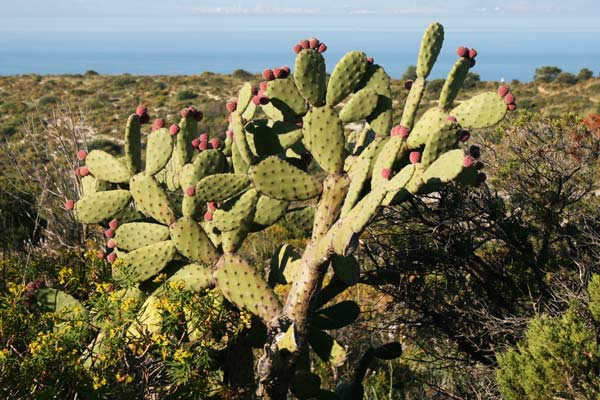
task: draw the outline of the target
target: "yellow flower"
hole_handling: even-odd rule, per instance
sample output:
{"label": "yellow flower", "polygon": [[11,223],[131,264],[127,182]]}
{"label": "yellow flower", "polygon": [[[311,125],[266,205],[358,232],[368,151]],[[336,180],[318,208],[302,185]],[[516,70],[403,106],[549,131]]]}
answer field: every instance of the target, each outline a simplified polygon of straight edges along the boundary
{"label": "yellow flower", "polygon": [[175,361],[179,363],[185,363],[192,355],[192,353],[186,350],[180,348],[175,351],[173,358],[174,360]]}
{"label": "yellow flower", "polygon": [[58,274],[59,282],[64,285],[65,284],[70,280],[73,278],[74,274],[73,269],[70,267],[62,267]]}
{"label": "yellow flower", "polygon": [[161,283],[165,281],[167,277],[168,276],[164,273],[161,273],[157,275],[153,280],[154,283]]}
{"label": "yellow flower", "polygon": [[93,386],[94,390],[97,390],[101,388],[107,384],[107,382],[106,378],[102,377],[101,379],[99,376],[94,376],[93,379]]}

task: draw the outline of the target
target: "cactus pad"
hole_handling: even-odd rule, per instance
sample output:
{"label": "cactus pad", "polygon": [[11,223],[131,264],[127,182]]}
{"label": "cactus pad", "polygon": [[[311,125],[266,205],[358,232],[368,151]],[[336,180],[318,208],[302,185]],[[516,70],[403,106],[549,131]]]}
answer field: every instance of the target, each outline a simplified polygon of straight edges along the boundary
{"label": "cactus pad", "polygon": [[326,103],[330,106],[334,106],[347,97],[362,79],[366,71],[368,63],[366,54],[360,51],[350,51],[343,56],[334,69],[329,80],[327,88]]}
{"label": "cactus pad", "polygon": [[125,267],[113,267],[113,278],[118,279],[125,278],[124,271],[128,272],[133,280],[140,282],[147,280],[161,271],[174,257],[176,253],[175,247],[172,241],[164,241],[145,246],[121,256],[120,259],[125,263]]}
{"label": "cactus pad", "polygon": [[230,231],[241,228],[247,230],[248,230],[253,220],[259,196],[255,189],[250,189],[240,196],[229,200],[223,203],[222,207],[214,212],[213,219],[215,226],[222,232]]}
{"label": "cactus pad", "polygon": [[232,125],[234,133],[233,139],[239,153],[245,164],[252,164],[253,160],[253,156],[247,142],[246,133],[242,116],[238,112],[232,113]]}
{"label": "cactus pad", "polygon": [[315,212],[315,208],[311,206],[303,207],[291,210],[285,215],[285,219],[287,223],[291,224],[295,228],[305,232],[310,232],[314,224]]}
{"label": "cactus pad", "polygon": [[267,158],[257,165],[251,168],[249,174],[251,181],[258,192],[274,199],[292,201],[293,200],[307,200],[318,196],[322,192],[321,184],[312,176],[282,160],[274,156]]}
{"label": "cactus pad", "polygon": [[252,230],[254,231],[262,229],[275,223],[286,214],[289,203],[289,201],[273,199],[267,196],[262,195],[258,200],[256,207],[256,213],[255,211]]}
{"label": "cactus pad", "polygon": [[451,111],[451,115],[455,116],[460,124],[467,129],[476,129],[488,127],[495,125],[503,119],[507,111],[507,107],[503,99],[495,92],[485,92],[463,102]]}
{"label": "cactus pad", "polygon": [[442,25],[438,23],[433,23],[426,30],[422,39],[417,64],[417,76],[420,78],[426,78],[430,73],[442,47],[444,39],[444,30]]}
{"label": "cactus pad", "polygon": [[175,221],[175,215],[172,209],[168,198],[165,192],[161,188],[152,176],[139,174],[132,177],[130,181],[130,189],[137,209],[144,214],[153,218],[157,221],[167,225]]}
{"label": "cactus pad", "polygon": [[41,310],[54,313],[65,319],[82,318],[86,317],[88,313],[84,306],[76,299],[67,293],[53,288],[43,288],[36,291],[36,301]]}
{"label": "cactus pad", "polygon": [[217,261],[219,255],[204,231],[196,221],[189,217],[182,217],[170,226],[170,235],[174,245],[180,253],[188,259],[210,265]]}
{"label": "cactus pad", "polygon": [[412,149],[416,149],[424,145],[427,141],[431,133],[440,130],[443,125],[446,121],[447,113],[439,107],[432,107],[426,111],[416,123],[407,139],[408,146]]}
{"label": "cactus pad", "polygon": [[151,175],[155,175],[167,165],[172,153],[174,142],[173,137],[166,128],[162,128],[154,131],[149,134],[147,142],[146,159],[146,174]]}
{"label": "cactus pad", "polygon": [[302,139],[302,129],[295,124],[287,122],[279,121],[256,120],[246,126],[247,140],[250,148],[255,155],[263,157],[271,155],[276,155],[281,153],[295,144]]}
{"label": "cactus pad", "polygon": [[435,132],[432,132],[429,137],[422,155],[421,164],[426,168],[442,154],[450,150],[457,148],[459,142],[461,126],[455,122],[450,122],[443,125],[441,129]]}
{"label": "cactus pad", "polygon": [[376,91],[378,95],[378,100],[376,108],[369,116],[367,120],[372,130],[380,136],[388,136],[392,125],[392,98],[390,78],[382,66],[371,64],[368,67],[362,82],[356,87],[359,89],[366,88],[370,88]]}
{"label": "cactus pad", "polygon": [[337,112],[330,106],[314,107],[308,112],[304,118],[303,131],[305,144],[321,167],[330,173],[338,173],[342,171],[343,167],[345,151],[345,141],[344,130],[342,122],[339,118]]}
{"label": "cactus pad", "polygon": [[[308,107],[306,101],[299,91],[293,78],[289,77],[284,79],[277,79],[268,83],[266,94],[269,97],[270,101],[269,105],[279,110],[284,117],[292,118],[298,116],[304,115],[308,111]],[[262,109],[266,109],[264,105]]]}
{"label": "cactus pad", "polygon": [[115,183],[124,183],[128,182],[131,175],[127,167],[115,157],[110,154],[100,150],[93,150],[88,155],[86,159],[86,165],[93,176],[100,180]]}
{"label": "cactus pad", "polygon": [[141,150],[141,125],[139,116],[136,114],[131,114],[128,119],[125,132],[125,143],[124,147],[125,153],[125,159],[127,167],[130,173],[133,174],[139,173],[142,167]]}
{"label": "cactus pad", "polygon": [[85,196],[76,202],[74,210],[76,218],[79,222],[86,224],[98,223],[113,216],[126,207],[131,199],[131,195],[129,191],[125,190],[111,190],[109,191],[98,192]]}
{"label": "cactus pad", "polygon": [[281,308],[281,305],[276,295],[254,268],[249,265],[244,259],[238,256],[230,255],[224,255],[218,263],[214,277],[217,285],[227,299],[238,307],[246,310],[260,317],[264,321],[268,321],[272,318],[277,315]]}
{"label": "cactus pad", "polygon": [[367,87],[355,93],[350,100],[340,111],[339,116],[342,122],[346,123],[354,121],[358,121],[367,118],[376,109],[378,102],[378,95],[376,91]]}
{"label": "cactus pad", "polygon": [[340,329],[354,322],[360,313],[360,308],[356,302],[352,301],[343,301],[341,302],[326,308],[317,311],[314,316],[313,321],[315,327],[323,330]]}
{"label": "cactus pad", "polygon": [[414,121],[419,105],[425,89],[425,84],[426,82],[424,78],[419,78],[414,81],[408,96],[406,100],[403,112],[401,121],[401,125],[411,129],[414,123]]}
{"label": "cactus pad", "polygon": [[302,95],[311,105],[320,106],[325,103],[326,87],[326,77],[325,62],[323,56],[315,50],[303,50],[298,55],[295,62],[294,77],[297,88]]}
{"label": "cactus pad", "polygon": [[240,114],[243,113],[251,102],[253,95],[253,86],[249,83],[245,83],[240,90],[238,96],[237,103],[237,107],[236,109]]}
{"label": "cactus pad", "polygon": [[169,227],[162,225],[153,223],[141,222],[132,222],[120,225],[115,232],[115,240],[119,248],[124,250],[131,251],[155,243],[167,240],[169,237]]}
{"label": "cactus pad", "polygon": [[347,357],[346,352],[342,346],[332,337],[326,333],[316,328],[310,328],[308,337],[310,345],[314,352],[324,361],[335,367],[339,367],[345,363]]}
{"label": "cactus pad", "polygon": [[331,261],[331,265],[337,278],[349,287],[354,285],[358,283],[360,278],[360,267],[358,262],[354,256],[350,255],[343,257],[338,255],[334,255]]}
{"label": "cactus pad", "polygon": [[451,107],[459,92],[463,85],[469,71],[470,65],[470,59],[466,58],[460,58],[454,65],[447,78],[440,94],[439,105],[442,109],[447,109]]}
{"label": "cactus pad", "polygon": [[425,171],[422,177],[423,181],[427,186],[438,183],[446,183],[456,179],[463,170],[465,168],[463,164],[464,160],[464,153],[462,149],[454,149],[443,154],[432,163]]}
{"label": "cactus pad", "polygon": [[202,202],[223,201],[241,192],[248,186],[250,182],[247,175],[239,174],[224,173],[222,174],[215,174],[206,176],[197,183],[196,188],[196,198]]}

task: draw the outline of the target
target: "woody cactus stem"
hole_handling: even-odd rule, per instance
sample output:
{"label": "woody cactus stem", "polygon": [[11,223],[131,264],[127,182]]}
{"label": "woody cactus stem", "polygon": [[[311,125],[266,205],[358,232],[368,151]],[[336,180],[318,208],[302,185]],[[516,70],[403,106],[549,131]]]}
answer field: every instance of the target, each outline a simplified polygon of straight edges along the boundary
{"label": "woody cactus stem", "polygon": [[[307,364],[309,350],[335,368],[346,362],[345,348],[326,332],[352,323],[361,310],[355,302],[344,301],[328,306],[336,296],[359,281],[360,267],[353,255],[360,235],[382,206],[394,206],[418,195],[434,192],[450,182],[472,185],[482,185],[486,176],[478,171],[479,149],[468,146],[469,130],[495,125],[517,105],[508,88],[481,94],[459,104],[454,104],[476,52],[464,52],[451,71],[436,105],[417,117],[427,79],[443,43],[443,27],[433,23],[424,35],[419,54],[417,79],[410,87],[401,120],[394,123],[389,75],[362,51],[350,51],[341,58],[327,80],[323,53],[328,47],[315,38],[302,40],[296,46],[295,74],[287,66],[265,70],[261,84],[245,83],[236,99],[226,104],[230,115],[227,133],[218,138],[199,131],[202,113],[191,106],[181,111],[180,121],[155,120],[149,132],[142,132],[149,117],[147,108],[141,105],[127,121],[124,160],[100,150],[79,153],[82,196],[78,201],[68,200],[64,205],[82,224],[101,224],[105,230],[105,247],[98,254],[113,264],[113,280],[139,283],[135,291],[142,301],[136,321],[127,330],[133,348],[162,329],[163,320],[158,300],[170,283],[181,280],[184,289],[201,294],[214,287],[232,306],[252,313],[269,331],[257,369],[241,375],[256,377],[257,392],[265,399],[282,399],[291,394],[303,398],[327,396]],[[284,244],[272,258],[268,280],[238,253],[242,245],[252,234],[283,220],[313,234],[304,250]],[[91,365],[103,354],[105,332],[100,332],[83,365]],[[173,273],[155,292],[144,292],[147,283],[160,273]],[[366,127],[359,135],[348,132],[347,126],[358,121]],[[74,299],[60,295],[55,302],[78,305]],[[188,338],[193,338],[197,327],[188,324]],[[333,275],[326,288],[322,285],[329,270]],[[290,285],[289,290],[273,290],[279,285]],[[309,174],[316,166],[323,172]],[[241,384],[232,380],[224,383],[232,385]],[[356,143],[347,140],[358,136]]]}

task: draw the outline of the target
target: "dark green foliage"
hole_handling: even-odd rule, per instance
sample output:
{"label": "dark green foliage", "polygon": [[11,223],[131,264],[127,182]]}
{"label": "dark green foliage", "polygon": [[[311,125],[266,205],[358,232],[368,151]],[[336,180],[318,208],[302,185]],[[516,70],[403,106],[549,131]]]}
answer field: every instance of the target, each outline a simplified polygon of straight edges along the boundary
{"label": "dark green foliage", "polygon": [[571,85],[577,83],[578,79],[574,74],[566,72],[561,72],[563,73],[558,74],[554,80],[554,82],[562,84],[567,84]]}
{"label": "dark green foliage", "polygon": [[578,73],[576,76],[577,80],[580,81],[585,81],[593,78],[593,71],[587,68],[582,68]]}
{"label": "dark green foliage", "polygon": [[182,90],[178,92],[177,91],[176,98],[179,101],[190,100],[198,97],[199,96],[195,93],[189,90]]}
{"label": "dark green foliage", "polygon": [[534,81],[539,82],[548,83],[553,82],[562,71],[561,69],[555,66],[544,66],[538,68],[535,70]]}
{"label": "dark green foliage", "polygon": [[237,79],[248,80],[246,79],[251,79],[254,75],[242,69],[236,69],[236,70],[232,72],[232,76]]}
{"label": "dark green foliage", "polygon": [[410,65],[405,71],[400,79],[404,81],[409,80],[413,80],[417,79],[417,69],[415,65]]}

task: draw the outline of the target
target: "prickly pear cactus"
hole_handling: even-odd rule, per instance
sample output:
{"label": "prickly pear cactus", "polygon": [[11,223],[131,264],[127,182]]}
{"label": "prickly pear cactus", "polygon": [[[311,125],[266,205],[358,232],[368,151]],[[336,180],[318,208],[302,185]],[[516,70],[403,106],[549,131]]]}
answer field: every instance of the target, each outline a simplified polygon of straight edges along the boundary
{"label": "prickly pear cactus", "polygon": [[[360,311],[355,302],[335,302],[336,296],[359,281],[360,265],[353,255],[359,236],[381,207],[399,204],[413,196],[434,192],[450,182],[473,185],[482,183],[486,176],[480,173],[479,152],[466,151],[469,130],[491,126],[516,107],[514,97],[505,86],[493,93],[483,93],[456,105],[456,99],[469,69],[475,65],[476,51],[462,48],[441,92],[438,104],[417,117],[429,74],[443,45],[444,30],[437,22],[427,29],[420,48],[416,81],[412,83],[399,124],[394,127],[390,80],[384,69],[362,51],[350,51],[339,60],[327,80],[324,53],[328,47],[315,38],[300,41],[294,48],[296,55],[294,75],[288,67],[265,69],[260,85],[244,84],[236,99],[226,104],[230,114],[227,134],[210,139],[207,134],[198,135],[202,113],[190,106],[181,112],[181,120],[167,128],[162,119],[156,120],[147,136],[142,130],[149,117],[143,105],[127,121],[124,159],[96,150],[78,157],[89,171],[80,200],[66,202],[80,223],[104,226],[109,261],[121,260],[113,266],[113,279],[137,283],[142,288],[158,274],[167,273],[174,279],[183,279],[187,290],[199,291],[216,287],[232,306],[251,312],[268,328],[267,340],[259,345],[265,350],[257,366],[259,393],[266,398],[285,398],[290,389],[299,397],[327,396],[305,362],[309,350],[336,367],[346,362],[345,349],[329,332],[352,323]],[[284,246],[272,257],[268,278],[239,252],[244,242],[253,238],[252,234],[281,221],[313,234],[304,250]],[[135,326],[128,329],[133,337],[161,329],[161,316],[155,305],[163,286],[148,295]],[[365,126],[359,133],[349,132],[350,123]],[[277,285],[289,285],[289,291],[275,291]],[[331,279],[323,280],[329,269]]]}

